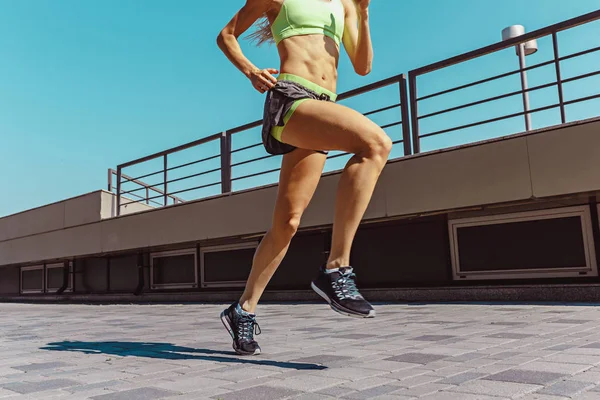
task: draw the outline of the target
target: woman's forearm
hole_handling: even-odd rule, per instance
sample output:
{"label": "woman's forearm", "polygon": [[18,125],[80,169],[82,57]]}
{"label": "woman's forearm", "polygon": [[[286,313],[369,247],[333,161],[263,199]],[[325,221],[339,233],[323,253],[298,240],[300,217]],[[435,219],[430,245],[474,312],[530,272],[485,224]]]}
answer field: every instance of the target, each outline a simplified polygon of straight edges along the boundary
{"label": "woman's forearm", "polygon": [[357,73],[361,75],[367,75],[372,70],[373,52],[370,30],[368,9],[358,11],[358,40],[356,50],[356,64],[355,68]]}
{"label": "woman's forearm", "polygon": [[221,32],[217,38],[217,43],[219,47],[230,61],[247,77],[250,77],[252,72],[256,71],[258,68],[247,59],[244,55],[237,39],[233,34]]}

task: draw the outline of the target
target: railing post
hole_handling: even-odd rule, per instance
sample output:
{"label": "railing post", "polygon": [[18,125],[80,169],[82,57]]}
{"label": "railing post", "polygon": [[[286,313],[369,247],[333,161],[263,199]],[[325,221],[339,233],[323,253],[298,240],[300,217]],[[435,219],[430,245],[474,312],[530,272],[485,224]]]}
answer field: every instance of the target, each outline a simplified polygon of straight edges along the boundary
{"label": "railing post", "polygon": [[150,195],[149,188],[148,186],[145,187],[146,197],[146,204],[149,204],[149,199]]}
{"label": "railing post", "polygon": [[118,216],[120,216],[121,208],[121,187],[122,169],[119,165],[117,168],[117,173],[116,192],[117,190],[116,197],[117,197],[116,204],[116,209],[117,207],[116,214]]}
{"label": "railing post", "polygon": [[402,128],[402,133],[404,149],[404,155],[407,156],[412,153],[411,145],[410,132],[410,126],[408,106],[408,98],[407,79],[406,74],[402,74],[399,79],[400,93],[400,101]]}
{"label": "railing post", "polygon": [[231,192],[231,135],[226,131],[221,133],[220,141],[221,159],[221,179],[222,193],[227,193]]}
{"label": "railing post", "polygon": [[412,136],[412,145],[413,153],[416,154],[420,153],[420,139],[419,126],[418,111],[417,90],[416,79],[417,77],[415,73],[409,71],[409,83],[410,105]]}
{"label": "railing post", "polygon": [[558,41],[557,34],[558,33],[554,32],[552,33],[554,56],[554,60],[556,72],[557,84],[559,100],[560,109],[561,117],[561,121],[563,124],[566,123],[566,114],[564,104],[563,90],[561,72],[560,67]]}
{"label": "railing post", "polygon": [[111,192],[112,192],[113,185],[112,184],[112,177],[114,173],[114,171],[111,167],[111,169],[108,169],[108,191]]}
{"label": "railing post", "polygon": [[164,168],[163,172],[164,186],[164,206],[167,206],[168,200],[168,171],[167,173],[168,166],[168,162],[167,155],[166,153],[163,157],[163,162]]}

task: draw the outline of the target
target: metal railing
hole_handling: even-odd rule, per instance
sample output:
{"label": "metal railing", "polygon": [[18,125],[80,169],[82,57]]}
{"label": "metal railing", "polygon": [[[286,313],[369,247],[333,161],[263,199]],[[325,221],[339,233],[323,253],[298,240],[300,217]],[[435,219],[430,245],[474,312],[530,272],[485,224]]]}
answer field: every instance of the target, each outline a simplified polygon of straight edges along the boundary
{"label": "metal railing", "polygon": [[[149,185],[137,179],[132,178],[125,174],[121,174],[121,179],[123,179],[127,182],[129,182],[142,187],[138,190],[142,190],[145,192],[145,196],[140,195],[132,191],[128,192],[129,196],[139,199],[137,202],[143,202],[148,205],[161,206],[165,205],[152,199],[159,197],[164,198],[165,194],[161,189]],[[118,176],[117,172],[113,169],[108,169],[108,186],[107,188],[109,192],[113,192],[113,178]],[[170,195],[165,195],[172,200],[174,204],[186,202],[186,201],[176,196]],[[151,197],[149,193],[159,193],[159,196]]]}
{"label": "metal railing", "polygon": [[[526,130],[529,130],[528,117],[532,114],[559,108],[561,124],[567,122],[565,107],[569,105],[600,98],[600,92],[594,95],[578,97],[567,101],[564,98],[563,89],[565,84],[600,75],[600,69],[564,79],[561,74],[561,62],[600,51],[600,46],[562,56],[559,52],[558,33],[600,19],[600,10],[591,13],[528,33],[518,37],[498,43],[423,67],[413,70],[409,72],[409,82],[411,113],[412,144],[414,153],[419,153],[421,149],[421,139],[435,136],[518,117],[525,116]],[[552,39],[552,58],[528,67],[516,69],[418,97],[417,79],[421,76],[507,49],[512,49],[532,40],[550,36]],[[556,87],[559,102],[531,109],[526,108],[522,111],[499,115],[458,125],[445,127],[425,133],[421,132],[421,122],[426,119],[451,113],[459,110],[463,110],[515,96],[525,96],[530,93],[552,87]],[[462,90],[476,87],[505,78],[541,68],[547,66],[554,66],[554,81],[527,88],[524,84],[522,90],[513,90],[493,96],[422,114],[419,111],[419,106],[422,102],[450,94],[454,95]]]}
{"label": "metal railing", "polygon": [[[235,182],[279,171],[280,168],[268,169],[253,173],[232,177],[232,168],[247,165],[276,157],[263,151],[259,156],[236,162],[232,162],[232,155],[262,147],[262,142],[248,145],[232,150],[232,136],[262,126],[262,119],[179,146],[144,157],[119,165],[114,173],[116,177],[117,215],[120,215],[121,207],[129,204],[141,202],[152,202],[157,205],[164,206],[168,205],[171,198],[173,204],[185,201],[175,195],[207,188],[220,186],[220,193],[228,193],[232,191],[232,184]],[[399,108],[398,120],[380,126],[384,129],[398,126],[402,126],[402,138],[394,141],[394,145],[402,143],[405,156],[411,154],[407,83],[406,75],[402,74],[338,95],[338,101],[342,101],[379,89],[393,85],[398,85],[399,102],[387,105],[364,113],[364,115],[372,115]],[[219,150],[217,154],[212,154],[187,162],[170,165],[169,158],[177,153],[204,145],[219,142]],[[132,178],[124,174],[122,170],[155,160],[162,160],[162,168]],[[216,160],[219,160],[218,166],[212,166],[195,173],[173,178],[168,176],[174,171]],[[181,189],[169,190],[172,184],[208,176],[219,172],[219,179],[198,185],[192,184]],[[144,183],[140,180],[159,176],[159,180],[151,184]],[[114,172],[109,172],[109,191],[113,189],[112,178]],[[332,159],[347,155],[347,153],[328,155],[328,159]],[[124,184],[134,184],[138,186],[132,189],[124,190]],[[138,191],[146,191],[146,196],[139,195]],[[131,200],[124,197],[137,197],[137,200]],[[159,194],[151,196],[151,191]],[[162,204],[156,200],[162,198]]]}
{"label": "metal railing", "polygon": [[[567,106],[600,98],[600,92],[565,100],[564,85],[600,75],[600,70],[589,71],[565,79],[562,75],[561,62],[600,52],[600,47],[592,47],[565,55],[560,56],[558,33],[600,19],[600,10],[514,38],[413,70],[408,75],[402,74],[338,95],[338,101],[344,101],[382,88],[398,85],[399,100],[373,110],[365,111],[364,115],[371,116],[398,108],[398,120],[380,125],[383,129],[399,126],[402,130],[401,137],[393,141],[394,145],[402,144],[402,152],[404,156],[421,153],[421,140],[496,122],[522,117],[527,120],[525,129],[529,129],[529,118],[531,114],[558,109],[560,113],[560,124],[568,121]],[[259,142],[232,149],[232,136],[261,127],[263,121],[259,120],[170,149],[119,165],[116,170],[117,213],[120,214],[121,206],[142,201],[164,206],[185,201],[175,195],[206,189],[217,190],[219,194],[233,192],[233,184],[279,171],[274,165],[256,172],[249,172],[250,165],[271,160],[275,157],[266,153]],[[418,92],[419,78],[437,71],[448,71],[452,67],[509,49],[513,49],[528,41],[551,36],[552,46],[552,58],[527,67],[522,67],[439,90],[419,97]],[[524,97],[531,93],[556,88],[558,102],[531,109],[525,108],[521,111],[502,114],[432,130],[428,132],[422,132],[422,121],[430,121],[438,116],[447,116],[454,112],[470,110],[472,116],[481,117],[480,113],[473,111],[478,106],[494,104],[505,99]],[[453,100],[463,100],[457,93],[476,87],[479,96],[486,91],[480,89],[486,84],[526,73],[544,67],[553,67],[552,81],[530,87],[523,85],[521,90],[509,90],[501,85],[502,93],[422,113],[419,109],[427,101],[451,95]],[[173,161],[177,155],[187,150],[215,144],[213,153],[184,162]],[[160,163],[160,167],[132,178],[124,174],[124,169],[136,167],[152,161]],[[203,166],[203,170],[174,178],[175,171],[182,173],[186,168]],[[259,155],[233,162],[231,157],[239,158],[240,154],[258,150]],[[232,177],[232,169],[244,166],[244,174]],[[329,160],[348,155],[345,153],[328,155]],[[141,179],[154,179],[158,177],[157,182],[150,184],[143,183]],[[193,179],[197,180],[213,177],[206,182],[188,183]],[[524,131],[509,132],[503,127],[500,136]],[[109,176],[109,190],[112,190],[112,172]],[[141,189],[146,191],[145,197],[137,194]],[[183,187],[173,189],[174,184],[180,185],[186,182]],[[457,122],[449,118],[445,118],[443,122]],[[123,191],[125,185],[135,187]],[[131,200],[123,196],[138,198]],[[600,115],[600,108],[594,115]],[[494,112],[503,107],[495,107]]]}

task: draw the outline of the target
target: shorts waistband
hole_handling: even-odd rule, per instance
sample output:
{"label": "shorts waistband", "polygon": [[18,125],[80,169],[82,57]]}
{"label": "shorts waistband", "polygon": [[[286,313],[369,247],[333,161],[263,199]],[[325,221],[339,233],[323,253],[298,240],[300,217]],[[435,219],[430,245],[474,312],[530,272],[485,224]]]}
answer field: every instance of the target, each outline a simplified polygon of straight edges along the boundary
{"label": "shorts waistband", "polygon": [[328,95],[331,100],[335,102],[338,96],[333,92],[322,87],[306,79],[299,76],[287,73],[281,73],[277,79],[281,81],[287,81],[294,82],[303,86],[311,90],[320,95],[324,94]]}

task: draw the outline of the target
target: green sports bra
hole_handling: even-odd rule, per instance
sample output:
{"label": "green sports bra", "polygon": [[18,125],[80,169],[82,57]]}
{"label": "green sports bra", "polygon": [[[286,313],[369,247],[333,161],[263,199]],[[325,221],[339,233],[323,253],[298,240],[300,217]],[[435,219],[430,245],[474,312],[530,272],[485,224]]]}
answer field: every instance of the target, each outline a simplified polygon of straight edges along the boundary
{"label": "green sports bra", "polygon": [[294,36],[314,34],[322,34],[333,39],[339,47],[343,35],[344,29],[345,11],[342,0],[284,0],[280,12],[271,27],[272,33],[276,44],[287,38]]}

